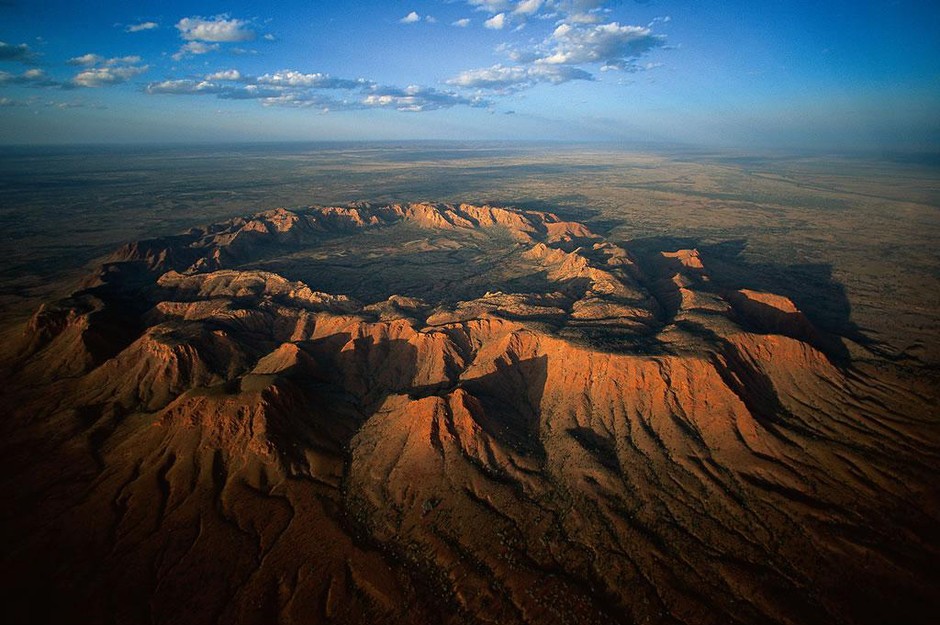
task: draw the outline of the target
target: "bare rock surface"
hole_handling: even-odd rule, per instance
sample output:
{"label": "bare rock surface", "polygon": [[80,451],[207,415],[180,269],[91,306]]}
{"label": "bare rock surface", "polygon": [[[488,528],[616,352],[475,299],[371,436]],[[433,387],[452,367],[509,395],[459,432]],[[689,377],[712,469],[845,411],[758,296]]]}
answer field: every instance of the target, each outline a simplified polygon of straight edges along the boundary
{"label": "bare rock surface", "polygon": [[755,623],[930,623],[940,609],[938,545],[940,444],[933,391],[892,371],[840,357],[843,338],[822,333],[787,297],[745,289],[723,292],[710,277],[708,260],[694,250],[668,250],[642,264],[625,248],[553,213],[491,206],[362,204],[275,210],[122,247],[71,297],[42,306],[3,358],[2,566],[4,622],[119,623]]}

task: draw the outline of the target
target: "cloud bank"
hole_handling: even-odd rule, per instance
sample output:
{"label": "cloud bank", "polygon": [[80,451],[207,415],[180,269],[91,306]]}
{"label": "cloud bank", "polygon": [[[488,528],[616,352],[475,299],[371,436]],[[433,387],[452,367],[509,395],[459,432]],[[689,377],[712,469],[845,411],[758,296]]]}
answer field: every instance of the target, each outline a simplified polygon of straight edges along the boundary
{"label": "cloud bank", "polygon": [[[168,95],[213,95],[221,99],[240,100],[257,100],[266,106],[276,106],[314,108],[329,111],[358,110],[382,108],[408,112],[421,112],[461,106],[484,107],[490,105],[487,100],[477,95],[467,95],[415,85],[404,87],[381,85],[365,79],[348,79],[317,72],[307,73],[291,69],[286,69],[254,76],[246,75],[234,68],[210,73],[200,78],[176,79],[152,82],[145,88],[145,93]],[[346,97],[336,96],[336,92],[346,92]]]}

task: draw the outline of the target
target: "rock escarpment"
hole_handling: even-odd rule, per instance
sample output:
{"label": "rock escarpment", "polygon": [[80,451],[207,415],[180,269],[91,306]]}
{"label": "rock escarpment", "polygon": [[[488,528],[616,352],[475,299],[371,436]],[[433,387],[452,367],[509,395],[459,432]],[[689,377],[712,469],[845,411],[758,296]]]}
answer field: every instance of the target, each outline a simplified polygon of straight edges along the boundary
{"label": "rock escarpment", "polygon": [[[839,338],[823,335],[786,297],[717,287],[696,250],[669,250],[643,263],[583,225],[550,214],[483,205],[357,205],[274,211],[123,247],[78,292],[35,313],[20,345],[10,347],[4,376],[7,405],[3,580],[10,593],[5,622],[308,623],[839,623],[928,622],[937,606],[938,437],[928,392],[881,371],[835,360],[826,347]],[[404,292],[370,291],[369,275],[349,291],[323,288],[382,245],[390,250],[364,269]],[[408,282],[424,257],[441,259],[426,281]]]}

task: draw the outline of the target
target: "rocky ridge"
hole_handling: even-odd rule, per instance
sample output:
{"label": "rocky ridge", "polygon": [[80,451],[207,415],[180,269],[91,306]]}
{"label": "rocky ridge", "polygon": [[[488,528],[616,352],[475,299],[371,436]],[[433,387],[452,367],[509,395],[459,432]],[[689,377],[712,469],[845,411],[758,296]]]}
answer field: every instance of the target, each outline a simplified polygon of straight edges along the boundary
{"label": "rocky ridge", "polygon": [[[940,447],[927,392],[874,369],[840,361],[828,347],[842,339],[824,334],[783,295],[717,288],[696,250],[669,250],[641,263],[626,249],[552,213],[462,204],[357,205],[273,211],[124,246],[73,296],[40,309],[8,356],[4,376],[9,414],[5,490],[17,512],[4,515],[3,579],[15,598],[5,607],[12,622],[46,621],[440,623],[833,623],[926,622],[936,606],[938,545],[931,532],[940,516],[934,479]],[[452,303],[399,294],[368,302],[261,268],[269,258],[404,224],[447,236],[505,237],[544,290],[513,291],[497,283],[482,296]],[[55,601],[40,600],[39,588],[55,592]]]}

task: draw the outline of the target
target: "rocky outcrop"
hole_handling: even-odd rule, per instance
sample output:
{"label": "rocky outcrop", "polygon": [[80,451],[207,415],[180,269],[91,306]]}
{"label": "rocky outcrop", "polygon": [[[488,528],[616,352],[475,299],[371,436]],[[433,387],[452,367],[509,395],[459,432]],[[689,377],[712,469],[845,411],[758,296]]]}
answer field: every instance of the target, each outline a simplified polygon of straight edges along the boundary
{"label": "rocky outcrop", "polygon": [[[830,341],[785,297],[751,290],[723,291],[710,278],[707,260],[693,250],[665,250],[644,274],[627,250],[553,214],[496,207],[421,203],[276,210],[124,248],[109,260],[115,267],[66,300],[46,305],[33,318],[4,381],[9,405],[4,527],[3,582],[9,591],[4,622],[119,622],[556,623],[927,623],[936,614],[938,494],[935,480],[940,444],[923,396],[889,374],[834,362],[825,351]],[[367,301],[317,289],[264,268],[270,260],[344,237],[353,252],[362,233],[405,223],[444,241],[466,234],[503,237],[545,288],[514,291],[509,284],[457,303],[397,295]]]}

